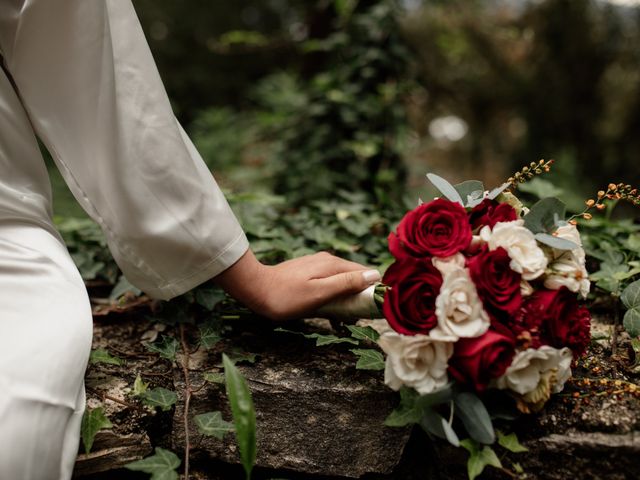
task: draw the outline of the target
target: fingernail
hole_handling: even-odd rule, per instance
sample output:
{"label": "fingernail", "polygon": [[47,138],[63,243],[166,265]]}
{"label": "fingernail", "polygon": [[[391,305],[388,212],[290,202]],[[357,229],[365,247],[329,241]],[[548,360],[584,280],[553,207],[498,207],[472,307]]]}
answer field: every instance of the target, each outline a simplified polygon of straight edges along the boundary
{"label": "fingernail", "polygon": [[369,285],[371,285],[381,280],[381,274],[376,270],[369,270],[362,273],[365,282]]}

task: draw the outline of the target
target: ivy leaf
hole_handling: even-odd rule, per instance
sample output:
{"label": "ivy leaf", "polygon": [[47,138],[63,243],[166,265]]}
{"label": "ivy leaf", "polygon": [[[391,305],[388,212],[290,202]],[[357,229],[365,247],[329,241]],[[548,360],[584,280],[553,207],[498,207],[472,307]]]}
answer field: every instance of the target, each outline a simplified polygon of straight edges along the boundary
{"label": "ivy leaf", "polygon": [[136,397],[142,397],[146,394],[149,384],[143,381],[140,375],[141,374],[138,374],[134,382],[133,388],[132,395]]}
{"label": "ivy leaf", "polygon": [[223,384],[225,382],[224,375],[223,373],[217,372],[205,372],[203,376],[204,380],[211,383]]}
{"label": "ivy leaf", "polygon": [[175,470],[180,466],[181,462],[177,455],[170,451],[156,446],[154,455],[141,460],[124,465],[126,469],[134,471],[140,471],[151,475],[150,480],[178,480],[179,476]]}
{"label": "ivy leaf", "polygon": [[[256,360],[257,355],[253,353],[246,352],[239,350],[232,350],[226,354],[232,364],[245,363],[254,364]],[[223,363],[216,365],[217,366],[223,366]]]}
{"label": "ivy leaf", "polygon": [[433,408],[426,408],[420,421],[420,425],[426,432],[448,441],[451,444],[456,447],[460,447],[459,439],[449,422],[439,414]]}
{"label": "ivy leaf", "polygon": [[209,436],[213,436],[221,440],[222,440],[225,434],[234,430],[232,423],[223,420],[221,412],[218,411],[197,415],[194,418],[195,423],[200,433]]}
{"label": "ivy leaf", "polygon": [[219,302],[223,301],[226,297],[225,293],[221,289],[215,288],[211,288],[199,287],[195,292],[195,301],[207,310],[212,311]]}
{"label": "ivy leaf", "polygon": [[113,365],[121,365],[125,362],[123,360],[117,357],[111,355],[107,350],[103,349],[93,349],[90,354],[89,363],[92,364],[101,363]]}
{"label": "ivy leaf", "polygon": [[90,453],[97,432],[103,429],[111,428],[114,426],[106,416],[102,407],[98,407],[94,409],[87,409],[83,416],[81,424],[81,435],[83,443],[85,449],[85,453]]}
{"label": "ivy leaf", "polygon": [[238,446],[240,452],[241,462],[245,470],[247,479],[250,479],[252,469],[256,459],[256,417],[252,397],[246,382],[237,368],[225,354],[223,354],[223,360],[226,383],[226,388],[227,396],[230,402]]}
{"label": "ivy leaf", "polygon": [[463,206],[465,205],[459,193],[448,181],[441,177],[434,174],[430,173],[426,175],[429,181],[442,193],[444,197],[453,202],[456,202]]}
{"label": "ivy leaf", "polygon": [[494,450],[489,446],[484,446],[481,450],[477,443],[470,439],[466,439],[459,442],[470,454],[467,465],[468,476],[469,480],[474,480],[477,476],[481,474],[484,468],[488,465],[498,468],[502,468],[502,465]]}
{"label": "ivy leaf", "polygon": [[380,335],[376,330],[369,326],[363,327],[352,325],[347,325],[347,327],[351,332],[352,337],[359,340],[369,340],[375,343],[379,339]]}
{"label": "ivy leaf", "polygon": [[135,296],[139,296],[143,293],[141,290],[134,286],[126,279],[124,275],[121,275],[117,283],[114,287],[109,295],[109,299],[113,301],[118,299],[126,293],[129,292],[133,293]]}
{"label": "ivy leaf", "polygon": [[383,355],[379,351],[372,349],[352,349],[350,351],[358,356],[359,358],[356,364],[356,369],[363,370],[383,370],[385,367],[385,361]]}
{"label": "ivy leaf", "polygon": [[164,411],[168,411],[177,401],[177,396],[175,392],[161,387],[146,391],[143,397],[143,402],[147,405],[153,407],[160,407]]}
{"label": "ivy leaf", "polygon": [[145,345],[149,351],[159,353],[161,357],[165,358],[171,361],[175,361],[177,352],[179,347],[179,343],[176,338],[171,336],[163,335],[160,340],[153,343],[149,343],[145,344]]}
{"label": "ivy leaf", "polygon": [[636,337],[640,335],[640,280],[637,280],[626,287],[621,296],[621,299],[626,308],[628,309],[624,316],[623,323],[626,330],[632,337]]}
{"label": "ivy leaf", "polygon": [[310,334],[305,334],[301,332],[298,332],[284,329],[279,327],[279,328],[274,329],[274,331],[294,334],[301,335],[309,339],[316,339],[316,346],[323,346],[332,344],[343,343],[348,343],[356,345],[360,345],[358,341],[352,338],[340,337],[333,335],[325,335],[316,333]]}
{"label": "ivy leaf", "polygon": [[219,325],[215,324],[211,322],[207,322],[199,327],[200,337],[200,344],[204,349],[209,349],[221,341],[222,338]]}
{"label": "ivy leaf", "polygon": [[475,394],[468,392],[462,392],[454,397],[455,408],[455,412],[462,422],[472,439],[480,443],[487,444],[492,444],[495,440],[495,434],[489,413],[483,403]]}
{"label": "ivy leaf", "polygon": [[527,452],[529,449],[520,444],[516,434],[514,433],[507,435],[498,430],[497,432],[498,442],[501,446],[511,452],[516,453]]}
{"label": "ivy leaf", "polygon": [[554,231],[558,222],[564,220],[566,213],[566,205],[555,197],[549,197],[541,200],[532,206],[528,214],[524,216],[525,227],[534,233],[549,233]]}

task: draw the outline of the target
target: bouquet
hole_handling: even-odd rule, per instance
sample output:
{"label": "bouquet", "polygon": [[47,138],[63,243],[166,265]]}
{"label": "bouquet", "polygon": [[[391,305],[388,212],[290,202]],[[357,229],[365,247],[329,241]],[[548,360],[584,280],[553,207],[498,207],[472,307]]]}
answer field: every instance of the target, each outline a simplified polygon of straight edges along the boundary
{"label": "bouquet", "polygon": [[[590,313],[579,301],[586,298],[590,287],[581,240],[574,218],[566,219],[565,205],[557,198],[544,198],[529,209],[512,193],[518,183],[549,169],[551,162],[540,161],[525,168],[500,187],[488,191],[480,181],[467,181],[454,186],[435,174],[426,176],[443,195],[408,212],[388,239],[389,248],[395,260],[383,276],[383,285],[350,300],[354,316],[372,311],[371,300],[375,298],[390,328],[379,336],[378,342],[385,354],[385,384],[401,393],[401,405],[387,420],[387,425],[398,426],[417,423],[430,433],[467,449],[491,464],[492,453],[478,453],[496,440],[486,398],[506,395],[521,413],[539,412],[552,394],[560,392],[571,375],[571,361],[584,352],[590,340]],[[471,440],[460,441],[454,425],[463,425]]]}

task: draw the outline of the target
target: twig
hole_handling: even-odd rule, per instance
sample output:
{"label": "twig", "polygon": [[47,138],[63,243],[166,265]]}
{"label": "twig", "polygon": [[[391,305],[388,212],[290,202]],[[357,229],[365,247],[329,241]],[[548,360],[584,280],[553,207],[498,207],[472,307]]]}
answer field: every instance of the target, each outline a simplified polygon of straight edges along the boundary
{"label": "twig", "polygon": [[615,301],[614,314],[614,321],[612,334],[611,339],[611,356],[614,357],[617,355],[617,351],[618,331],[617,327],[619,322],[620,310],[620,300],[618,296],[614,296]]}
{"label": "twig", "polygon": [[192,393],[189,376],[189,350],[186,343],[184,328],[184,324],[180,323],[180,337],[182,349],[184,353],[182,364],[183,372],[185,379],[185,397],[184,416],[183,418],[185,435],[184,472],[184,476],[185,480],[189,480],[189,466],[190,444],[188,421],[188,417],[191,394]]}

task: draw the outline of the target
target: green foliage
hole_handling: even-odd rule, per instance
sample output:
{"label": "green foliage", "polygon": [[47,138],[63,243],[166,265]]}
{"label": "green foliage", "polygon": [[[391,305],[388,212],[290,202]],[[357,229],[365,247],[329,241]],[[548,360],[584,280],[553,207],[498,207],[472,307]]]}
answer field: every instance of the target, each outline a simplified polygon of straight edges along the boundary
{"label": "green foliage", "polygon": [[211,383],[221,384],[225,383],[225,378],[223,373],[217,372],[205,372],[203,376],[204,380]]}
{"label": "green foliage", "polygon": [[218,323],[211,322],[207,322],[199,326],[200,338],[200,344],[203,348],[208,349],[212,348],[215,345],[220,342],[222,338],[221,327]]}
{"label": "green foliage", "polygon": [[176,470],[181,465],[181,460],[172,452],[156,446],[154,455],[148,457],[144,459],[129,463],[124,466],[127,469],[134,471],[140,471],[151,475],[150,480],[178,480],[179,476]]}
{"label": "green foliage", "polygon": [[468,392],[463,392],[454,396],[455,412],[456,416],[460,418],[466,430],[474,441],[485,444],[492,444],[495,440],[495,434],[490,416],[482,401],[475,394]]}
{"label": "green foliage", "polygon": [[159,353],[161,357],[167,359],[171,361],[175,361],[177,352],[179,348],[179,342],[175,337],[167,335],[162,335],[161,340],[153,343],[146,343],[145,346],[149,351]]}
{"label": "green foliage", "polygon": [[170,410],[173,405],[177,402],[177,394],[173,391],[166,389],[162,387],[158,387],[150,390],[146,390],[142,395],[142,401],[147,405],[151,407],[159,407],[161,410],[166,411]]}
{"label": "green foliage", "polygon": [[340,343],[348,343],[358,345],[359,343],[358,341],[352,338],[342,337],[338,337],[334,335],[326,335],[315,333],[310,334],[306,334],[299,332],[288,330],[279,327],[273,330],[279,332],[301,335],[309,339],[316,339],[316,346],[323,346]]}
{"label": "green foliage", "polygon": [[[566,212],[566,208],[565,204],[556,198],[551,197],[540,200],[532,206],[529,213],[524,216],[525,226],[534,233],[550,233],[556,230],[560,222],[565,220]],[[574,244],[573,248],[577,247]]]}
{"label": "green foliage", "polygon": [[121,365],[125,362],[123,360],[117,357],[111,355],[107,350],[103,349],[93,349],[90,354],[89,363],[92,364],[102,363],[112,365]]}
{"label": "green foliage", "polygon": [[446,440],[451,444],[456,447],[460,445],[458,437],[452,426],[451,422],[444,418],[435,410],[431,408],[425,408],[419,423],[422,428],[427,432],[439,438]]}
{"label": "green foliage", "polygon": [[507,435],[500,431],[497,431],[498,443],[504,448],[513,453],[521,453],[529,451],[527,448],[521,445],[515,433],[512,433]]}
{"label": "green foliage", "polygon": [[134,382],[132,393],[133,396],[138,397],[144,397],[148,389],[149,384],[148,383],[143,381],[140,375],[141,374],[138,374]]}
{"label": "green foliage", "polygon": [[356,365],[356,369],[363,370],[383,370],[385,367],[385,363],[383,355],[377,350],[369,349],[352,349],[350,351],[359,357]]}
{"label": "green foliage", "polygon": [[627,310],[624,317],[624,326],[628,333],[633,337],[640,336],[640,280],[636,280],[636,281],[627,286],[623,292],[622,291],[621,299]]}
{"label": "green foliage", "polygon": [[380,335],[376,330],[369,326],[363,327],[352,325],[347,325],[347,329],[351,330],[352,337],[358,340],[368,340],[374,343],[379,339]]}
{"label": "green foliage", "polygon": [[198,415],[197,414],[194,418],[195,423],[200,433],[209,436],[213,436],[221,440],[222,440],[225,434],[234,431],[233,424],[224,420],[223,420],[221,412],[217,411]]}
{"label": "green foliage", "polygon": [[486,466],[492,466],[498,468],[502,468],[502,465],[494,450],[489,446],[482,446],[470,439],[466,439],[459,442],[470,454],[467,465],[468,479],[473,480],[482,473]]}
{"label": "green foliage", "polygon": [[235,365],[230,360],[227,356],[223,354],[223,360],[226,384],[226,390],[232,412],[238,446],[240,452],[241,462],[245,471],[247,480],[251,477],[251,472],[255,463],[256,457],[256,417],[252,397],[246,382]]}
{"label": "green foliage", "polygon": [[110,420],[105,415],[103,407],[98,407],[94,409],[87,409],[84,413],[81,424],[81,437],[85,449],[85,453],[90,453],[97,432],[103,429],[112,428],[113,426]]}

